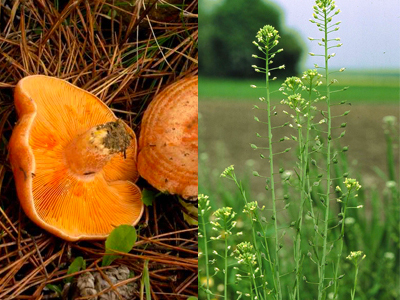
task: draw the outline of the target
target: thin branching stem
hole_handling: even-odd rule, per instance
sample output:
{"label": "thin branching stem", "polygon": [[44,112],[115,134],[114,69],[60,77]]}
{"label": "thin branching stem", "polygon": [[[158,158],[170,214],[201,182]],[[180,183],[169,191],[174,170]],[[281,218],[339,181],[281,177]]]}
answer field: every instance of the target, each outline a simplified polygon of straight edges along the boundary
{"label": "thin branching stem", "polygon": [[342,209],[342,220],[340,237],[339,252],[337,255],[337,262],[335,268],[335,277],[334,286],[334,295],[333,299],[337,299],[338,295],[339,288],[339,284],[338,275],[340,262],[343,250],[344,241],[344,237],[345,221],[348,203],[350,195],[352,189],[351,187],[348,191],[346,199],[344,202],[344,205]]}
{"label": "thin branching stem", "polygon": [[351,292],[351,300],[354,300],[355,296],[356,288],[357,284],[358,268],[358,264],[356,267],[354,281],[354,286],[352,291]]}
{"label": "thin branching stem", "polygon": [[273,173],[274,167],[273,158],[272,137],[271,110],[269,80],[268,59],[269,53],[268,55],[268,48],[266,51],[267,64],[266,62],[266,99],[267,103],[268,123],[268,132],[269,150],[270,172],[271,175],[270,178],[271,191],[273,208],[273,216],[275,236],[275,272],[276,290],[279,300],[282,300],[282,293],[280,279],[279,249],[280,249],[279,244],[278,228],[277,219],[276,199],[275,190],[275,186]]}
{"label": "thin branching stem", "polygon": [[[326,199],[329,199],[331,183],[330,173],[331,161],[331,118],[330,95],[329,70],[328,65],[328,31],[328,18],[326,10],[324,13],[324,34],[325,40],[324,44],[325,56],[325,69],[326,89],[327,117],[327,152],[326,163],[327,167],[326,174],[327,178],[326,191]],[[327,250],[328,226],[328,221],[330,210],[330,202],[325,200],[325,212],[324,219],[325,219],[323,231],[323,236],[322,255],[320,265],[320,269],[318,291],[318,300],[322,300],[325,289],[324,287],[325,277]]]}
{"label": "thin branching stem", "polygon": [[228,236],[226,233],[225,240],[225,245],[224,262],[224,299],[229,299],[227,298],[228,284]]}
{"label": "thin branching stem", "polygon": [[[258,248],[257,237],[255,227],[256,229],[255,220],[259,220],[258,215],[254,215],[255,219],[251,214],[249,215],[251,223],[253,244],[256,252],[257,259],[261,272],[264,276],[265,277],[266,276],[266,272],[263,267],[263,265],[260,248],[259,250]],[[245,191],[242,185],[237,179],[235,174],[233,172],[232,177],[232,178],[238,188],[245,203],[246,206],[248,203],[248,201],[246,196]],[[268,244],[266,238],[266,233],[262,224],[260,224],[265,240],[265,246],[267,253],[267,258],[272,272],[274,272],[274,269],[271,261]],[[264,279],[263,282],[264,299],[266,299],[266,283]],[[274,279],[274,284],[275,282],[275,277]]]}
{"label": "thin branching stem", "polygon": [[207,299],[208,300],[210,300],[210,295],[209,290],[210,292],[209,281],[210,277],[209,270],[209,263],[208,246],[207,237],[206,224],[206,220],[203,213],[202,215],[201,213],[202,229],[202,233],[203,237],[202,239],[204,243],[204,250],[205,260],[206,280],[206,285],[207,293],[206,291]]}

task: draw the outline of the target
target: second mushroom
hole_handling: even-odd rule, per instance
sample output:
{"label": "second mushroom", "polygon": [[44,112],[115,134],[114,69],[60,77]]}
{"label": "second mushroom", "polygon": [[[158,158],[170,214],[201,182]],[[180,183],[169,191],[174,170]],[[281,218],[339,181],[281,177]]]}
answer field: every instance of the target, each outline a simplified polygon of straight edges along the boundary
{"label": "second mushroom", "polygon": [[184,198],[189,199],[197,198],[198,190],[198,76],[190,76],[175,82],[160,92],[150,104],[143,117],[139,141],[138,169],[141,176],[160,191],[180,195]]}

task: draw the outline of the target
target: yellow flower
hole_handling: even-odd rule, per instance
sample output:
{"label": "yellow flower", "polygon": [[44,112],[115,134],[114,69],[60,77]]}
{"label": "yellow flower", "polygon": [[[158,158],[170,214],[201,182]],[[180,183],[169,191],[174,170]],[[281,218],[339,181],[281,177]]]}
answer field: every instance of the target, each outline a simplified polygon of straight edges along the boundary
{"label": "yellow flower", "polygon": [[[207,286],[207,277],[205,276],[203,277],[201,277],[200,282],[202,286]],[[213,287],[214,283],[214,282],[213,278],[208,278],[208,281],[209,287]]]}

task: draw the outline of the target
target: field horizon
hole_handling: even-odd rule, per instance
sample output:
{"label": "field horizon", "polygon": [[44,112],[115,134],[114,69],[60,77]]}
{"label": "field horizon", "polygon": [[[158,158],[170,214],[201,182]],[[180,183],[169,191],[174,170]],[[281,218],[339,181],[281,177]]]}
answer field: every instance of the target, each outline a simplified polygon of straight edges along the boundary
{"label": "field horizon", "polygon": [[[377,70],[365,69],[367,70],[352,70],[341,73],[333,73],[332,77],[337,79],[337,83],[332,85],[332,90],[340,90],[347,87],[349,88],[342,92],[333,94],[332,99],[333,103],[344,99],[348,101],[363,101],[371,103],[383,104],[381,103],[399,105],[400,85],[400,74],[399,70],[392,69],[392,70],[387,69]],[[256,102],[259,97],[263,96],[264,92],[262,88],[265,84],[262,78],[253,79],[245,78],[217,78],[199,76],[199,102],[218,99],[226,101],[227,100],[237,101],[252,100]],[[279,75],[279,71],[276,72],[277,80],[271,82],[271,96],[272,100],[282,100],[282,95],[278,90],[285,78]],[[250,85],[256,85],[256,89],[250,87]]]}

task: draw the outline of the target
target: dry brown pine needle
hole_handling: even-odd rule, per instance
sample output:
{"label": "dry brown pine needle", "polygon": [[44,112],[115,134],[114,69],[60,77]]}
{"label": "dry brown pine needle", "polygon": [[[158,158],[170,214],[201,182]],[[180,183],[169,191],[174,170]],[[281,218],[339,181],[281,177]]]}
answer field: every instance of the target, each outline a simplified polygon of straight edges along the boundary
{"label": "dry brown pine needle", "polygon": [[[74,258],[81,256],[86,260],[87,270],[75,273],[73,284],[77,284],[76,278],[88,271],[100,275],[117,296],[122,296],[121,285],[133,286],[133,299],[139,297],[140,284],[144,261],[148,260],[152,299],[185,299],[192,295],[197,295],[197,229],[188,225],[184,220],[179,202],[175,197],[164,195],[147,208],[138,229],[139,236],[138,241],[130,253],[117,260],[109,267],[100,267],[104,249],[104,242],[90,242],[68,243],[56,238],[34,225],[24,214],[19,205],[8,160],[7,143],[17,118],[13,106],[13,89],[19,80],[27,75],[42,74],[62,78],[94,94],[112,108],[116,115],[125,121],[138,133],[143,112],[154,95],[170,83],[182,77],[197,74],[198,64],[197,44],[198,40],[197,1],[159,0],[136,1],[133,6],[131,1],[94,1],[6,0],[0,2],[0,192],[1,199],[0,214],[0,299],[58,299],[59,295],[47,287],[53,285],[64,288],[67,269]],[[116,283],[112,274],[123,264],[136,276]],[[99,297],[108,293],[105,283],[104,288]],[[138,182],[144,187],[146,182]]]}

